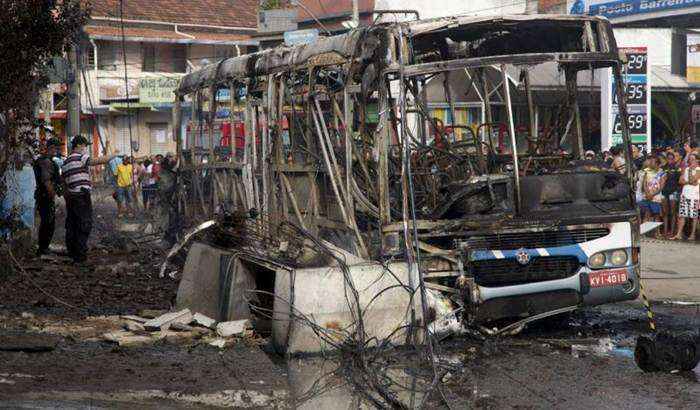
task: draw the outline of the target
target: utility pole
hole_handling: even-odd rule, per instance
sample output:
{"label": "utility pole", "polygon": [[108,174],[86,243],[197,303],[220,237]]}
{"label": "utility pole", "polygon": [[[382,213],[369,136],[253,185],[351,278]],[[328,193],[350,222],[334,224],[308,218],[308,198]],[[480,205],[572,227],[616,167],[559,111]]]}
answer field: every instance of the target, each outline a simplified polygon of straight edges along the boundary
{"label": "utility pole", "polygon": [[81,64],[79,56],[79,44],[74,44],[68,53],[70,66],[70,70],[67,81],[67,93],[68,101],[67,114],[66,135],[68,139],[75,135],[80,134],[80,117],[81,109],[80,105],[81,89]]}
{"label": "utility pole", "polygon": [[355,25],[355,27],[359,27],[360,22],[359,19],[359,9],[358,0],[352,0],[352,18],[353,22]]}

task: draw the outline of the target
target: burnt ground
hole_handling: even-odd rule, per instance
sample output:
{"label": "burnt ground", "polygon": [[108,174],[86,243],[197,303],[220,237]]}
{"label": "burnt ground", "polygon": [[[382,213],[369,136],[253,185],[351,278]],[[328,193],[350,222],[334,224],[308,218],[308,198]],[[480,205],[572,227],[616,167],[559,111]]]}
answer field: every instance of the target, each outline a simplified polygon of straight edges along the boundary
{"label": "burnt ground", "polygon": [[[196,339],[160,341],[148,346],[123,348],[104,341],[81,337],[78,331],[56,337],[54,350],[33,353],[0,351],[0,402],[9,407],[51,408],[68,406],[73,408],[192,407],[200,408],[205,406],[338,408],[338,403],[349,403],[344,408],[354,408],[359,397],[342,377],[335,378],[330,387],[315,389],[314,385],[328,369],[340,366],[333,358],[284,358],[268,351],[266,347],[242,341],[222,350]],[[570,318],[540,323],[517,336],[484,341],[462,338],[443,340],[439,346],[439,358],[452,369],[444,378],[444,393],[454,408],[696,408],[700,398],[700,368],[692,372],[646,374],[637,368],[631,356],[635,337],[647,330],[642,311],[632,304],[583,311]],[[660,327],[681,331],[697,328],[697,307],[666,306],[657,306]],[[56,321],[30,317],[10,314],[3,317],[0,338],[18,333],[32,337],[38,329],[52,330],[47,324]],[[412,371],[412,352],[397,351],[395,362],[399,379]],[[595,351],[601,340],[612,341],[613,350]],[[427,401],[430,408],[444,407],[434,394]],[[408,394],[404,392],[398,396],[408,404]]]}
{"label": "burnt ground", "polygon": [[[30,310],[42,313],[73,317],[78,316],[116,314],[132,314],[141,309],[168,309],[177,291],[177,282],[167,278],[158,278],[159,268],[166,252],[154,237],[139,232],[135,233],[117,231],[116,206],[108,199],[99,198],[94,202],[95,214],[87,264],[76,266],[59,250],[43,258],[28,255],[21,259],[24,272],[12,266],[0,266],[0,280],[4,284],[0,289],[0,308],[18,312]],[[53,242],[59,249],[63,244],[65,233],[65,208],[57,207],[57,227]],[[148,218],[140,217],[120,220],[125,223],[144,225],[148,223]]]}
{"label": "burnt ground", "polygon": [[[165,252],[151,240],[135,246],[132,240],[123,240],[114,230],[114,205],[106,200],[98,208],[99,216],[92,240],[90,267],[74,267],[55,255],[49,261],[30,257],[23,259],[24,275],[4,266],[0,278],[0,408],[118,408],[297,407],[314,409],[359,407],[361,397],[342,376],[333,377],[330,383],[318,383],[328,371],[343,366],[334,358],[284,358],[270,351],[263,339],[239,340],[223,349],[210,346],[205,337],[165,337],[153,343],[134,347],[121,347],[99,336],[114,327],[113,315],[136,313],[142,309],[168,309],[176,291],[177,281],[158,277],[158,268]],[[634,365],[632,353],[636,337],[649,329],[639,302],[592,308],[569,316],[531,324],[521,335],[481,341],[466,337],[443,340],[438,347],[438,358],[449,370],[444,376],[443,393],[453,408],[696,408],[700,400],[700,368],[693,372],[645,374]],[[659,328],[679,332],[700,329],[700,305],[659,304],[655,306]],[[392,352],[395,381],[409,387],[406,377],[415,372],[416,357],[409,349]],[[436,393],[425,400],[428,408],[446,408]],[[396,396],[407,405],[412,401],[407,389]],[[37,289],[37,287],[78,309],[68,308]],[[423,400],[419,388],[415,389],[414,405]],[[12,343],[19,345],[21,351],[11,351]]]}

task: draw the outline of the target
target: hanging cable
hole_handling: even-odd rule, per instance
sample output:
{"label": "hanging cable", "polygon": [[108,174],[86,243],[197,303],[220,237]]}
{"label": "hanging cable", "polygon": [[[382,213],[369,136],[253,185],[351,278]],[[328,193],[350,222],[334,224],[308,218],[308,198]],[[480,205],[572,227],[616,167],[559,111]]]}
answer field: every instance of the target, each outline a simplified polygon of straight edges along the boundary
{"label": "hanging cable", "polygon": [[88,103],[91,111],[93,120],[95,123],[95,128],[97,131],[98,137],[102,150],[106,153],[106,147],[99,128],[99,124],[93,103],[90,88],[88,85],[87,77],[85,72],[85,68],[81,65],[81,71],[83,80],[83,84],[85,84],[85,88],[88,99]]}
{"label": "hanging cable", "polygon": [[[129,135],[129,148],[130,156],[133,156],[133,142],[131,122],[131,111],[129,91],[126,50],[126,40],[124,22],[124,14],[123,10],[124,4],[124,0],[119,0],[119,11],[121,35],[121,42],[122,54],[124,69],[124,75],[125,93],[127,109],[127,120]],[[138,144],[140,147],[140,138]]]}

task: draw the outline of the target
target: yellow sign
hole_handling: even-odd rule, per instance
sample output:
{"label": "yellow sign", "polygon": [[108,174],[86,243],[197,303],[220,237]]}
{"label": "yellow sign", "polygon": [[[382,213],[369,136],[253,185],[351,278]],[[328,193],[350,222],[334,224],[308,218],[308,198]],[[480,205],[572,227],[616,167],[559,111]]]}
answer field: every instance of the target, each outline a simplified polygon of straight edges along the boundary
{"label": "yellow sign", "polygon": [[700,34],[687,34],[687,80],[689,84],[700,84]]}
{"label": "yellow sign", "polygon": [[687,80],[689,84],[700,84],[700,67],[687,67]]}
{"label": "yellow sign", "polygon": [[153,77],[141,78],[139,81],[139,102],[146,104],[173,104],[175,99],[174,92],[178,85],[180,77],[159,76],[157,77]]}

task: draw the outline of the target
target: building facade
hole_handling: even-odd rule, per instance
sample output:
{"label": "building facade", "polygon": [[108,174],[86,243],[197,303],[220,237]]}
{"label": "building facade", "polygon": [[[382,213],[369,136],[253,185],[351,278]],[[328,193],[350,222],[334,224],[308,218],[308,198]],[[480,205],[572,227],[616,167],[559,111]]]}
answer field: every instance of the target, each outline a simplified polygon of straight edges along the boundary
{"label": "building facade", "polygon": [[[112,151],[135,156],[162,154],[175,149],[172,125],[173,92],[181,76],[200,67],[223,59],[257,50],[257,41],[251,38],[257,27],[257,0],[132,0],[123,3],[123,14],[118,0],[93,0],[89,21],[84,28],[85,38],[80,44],[78,64],[74,71],[80,84],[81,120],[81,133],[92,138],[95,155],[108,140]],[[58,104],[52,104],[51,123],[56,133],[65,139],[65,111],[61,111],[61,85],[54,85],[50,93]],[[183,108],[185,116],[191,108],[187,101]]]}

